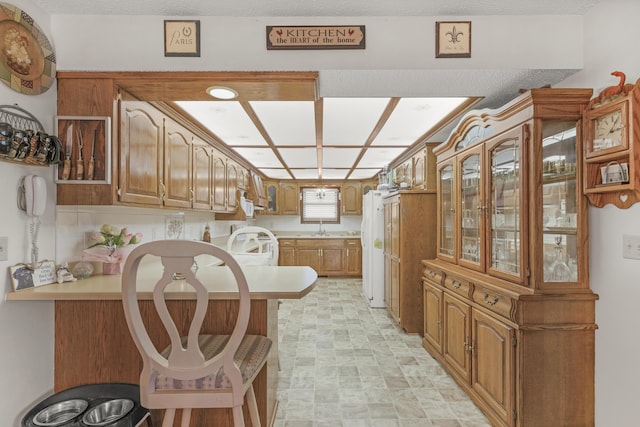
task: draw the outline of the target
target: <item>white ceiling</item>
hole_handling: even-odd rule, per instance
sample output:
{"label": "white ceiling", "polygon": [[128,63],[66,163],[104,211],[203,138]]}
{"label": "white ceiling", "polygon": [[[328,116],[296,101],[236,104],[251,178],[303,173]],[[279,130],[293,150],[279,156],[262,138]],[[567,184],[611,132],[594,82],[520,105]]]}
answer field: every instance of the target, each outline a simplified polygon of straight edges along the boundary
{"label": "white ceiling", "polygon": [[[417,70],[384,70],[384,78],[402,81],[430,82],[430,96],[438,96],[447,101],[444,106],[435,107],[434,98],[414,98],[409,93],[376,93],[376,79],[383,78],[380,70],[359,70],[356,74],[339,70],[320,70],[320,103],[312,101],[250,101],[249,108],[254,114],[247,114],[247,105],[233,101],[191,102],[179,106],[207,126],[218,138],[259,169],[268,177],[278,179],[358,179],[371,178],[385,165],[422,140],[441,141],[446,138],[454,122],[432,129],[433,125],[459,104],[462,98],[448,98],[453,94],[460,97],[472,94],[484,98],[477,107],[495,107],[513,98],[519,89],[558,83],[577,70],[427,70],[429,78]],[[33,0],[35,4],[50,14],[79,15],[234,16],[242,17],[297,16],[450,16],[497,15],[583,15],[593,6],[605,0],[283,0],[245,0],[225,1],[203,0],[178,1],[172,0]],[[370,95],[350,94],[350,88],[357,86],[352,79],[366,80],[371,88]],[[457,86],[451,87],[451,81],[473,82],[473,89]],[[377,121],[388,116],[386,123],[380,128]],[[393,111],[384,115],[390,104]],[[332,87],[330,94],[322,87]]]}
{"label": "white ceiling", "polygon": [[[373,177],[381,168],[424,139],[424,135],[453,111],[459,111],[466,98],[445,97],[440,98],[323,98],[322,102],[308,101],[250,101],[248,106],[255,114],[253,120],[239,101],[175,101],[179,107],[210,130],[213,134],[271,179],[365,179]],[[321,117],[321,125],[316,125],[317,117]],[[266,137],[257,128],[263,128],[266,133]]]}

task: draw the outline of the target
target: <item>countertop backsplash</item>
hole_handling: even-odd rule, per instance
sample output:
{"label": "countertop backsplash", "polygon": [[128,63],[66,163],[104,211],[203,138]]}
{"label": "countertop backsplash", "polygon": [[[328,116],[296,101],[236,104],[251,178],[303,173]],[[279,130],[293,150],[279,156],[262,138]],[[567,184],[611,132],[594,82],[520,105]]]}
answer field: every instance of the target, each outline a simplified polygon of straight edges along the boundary
{"label": "countertop backsplash", "polygon": [[212,237],[229,236],[230,224],[244,225],[245,221],[215,221],[214,213],[188,211],[184,212],[168,210],[117,206],[56,206],[56,263],[80,261],[84,250],[88,245],[90,234],[96,232],[104,223],[120,228],[125,227],[132,232],[139,232],[143,234],[142,242],[176,238],[177,239],[202,240],[205,226],[209,224]]}
{"label": "countertop backsplash", "polygon": [[[267,228],[273,231],[288,231],[317,232],[319,224],[301,224],[299,216],[291,215],[286,216],[260,215],[253,221],[229,221],[215,220],[214,213],[189,211],[182,212],[163,209],[142,208],[119,206],[56,206],[56,263],[73,263],[82,259],[83,250],[88,247],[90,234],[96,232],[105,223],[119,228],[126,227],[131,232],[143,233],[142,242],[175,238],[193,240],[202,240],[205,225],[209,225],[212,238],[231,235],[231,225],[239,227],[247,225],[254,225]],[[322,229],[330,233],[337,232],[360,232],[361,216],[342,216],[340,224],[323,224]]]}
{"label": "countertop backsplash", "polygon": [[[266,228],[272,231],[288,231],[317,232],[319,228],[319,224],[301,224],[299,215],[259,215],[255,221],[254,225]],[[340,224],[323,224],[322,229],[328,232],[351,232],[355,231],[360,232],[362,216],[347,216],[345,215],[340,217]]]}

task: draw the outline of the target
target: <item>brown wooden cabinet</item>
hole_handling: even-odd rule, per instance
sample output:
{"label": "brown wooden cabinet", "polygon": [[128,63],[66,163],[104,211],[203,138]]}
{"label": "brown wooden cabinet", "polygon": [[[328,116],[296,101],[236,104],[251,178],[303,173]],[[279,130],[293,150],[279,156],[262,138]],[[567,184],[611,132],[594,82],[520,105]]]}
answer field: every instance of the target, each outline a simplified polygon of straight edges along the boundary
{"label": "brown wooden cabinet", "polygon": [[227,210],[227,185],[226,158],[219,151],[214,150],[212,159],[213,199],[213,210],[217,212],[223,212]]}
{"label": "brown wooden cabinet", "polygon": [[440,289],[428,283],[424,283],[424,290],[423,298],[424,310],[424,340],[429,341],[430,345],[442,352],[443,320],[443,300],[444,292]]}
{"label": "brown wooden cabinet", "polygon": [[192,145],[193,136],[184,128],[169,118],[165,118],[164,121],[164,164],[163,183],[164,191],[163,202],[165,206],[183,208],[190,208],[192,205]]}
{"label": "brown wooden cabinet", "polygon": [[361,184],[358,182],[347,182],[342,184],[341,189],[341,199],[342,215],[362,215],[362,199]]}
{"label": "brown wooden cabinet", "polygon": [[293,239],[279,239],[279,256],[278,261],[280,266],[293,266],[297,265],[296,260],[296,241]]}
{"label": "brown wooden cabinet", "polygon": [[63,183],[57,184],[57,204],[62,205],[108,205],[115,204],[207,210],[224,213],[232,213],[238,210],[238,190],[250,188],[250,172],[241,165],[241,161],[224,154],[197,129],[173,116],[160,105],[138,100],[123,90],[119,90],[115,79],[67,73],[71,76],[62,76],[58,81],[58,113],[67,116],[104,116],[112,118],[111,163],[112,181],[108,183],[97,182],[80,185]]}
{"label": "brown wooden cabinet", "polygon": [[264,213],[270,215],[275,215],[279,214],[280,189],[278,183],[274,181],[268,181],[268,180],[264,182],[265,189],[266,203]]}
{"label": "brown wooden cabinet", "polygon": [[118,192],[120,202],[159,206],[163,204],[164,188],[163,178],[164,172],[164,116],[156,109],[145,102],[135,101],[120,101],[120,130],[119,185]]}
{"label": "brown wooden cabinet", "polygon": [[192,173],[193,193],[193,199],[192,208],[202,210],[212,210],[212,149],[209,145],[198,139],[194,139],[193,146],[193,169]]}
{"label": "brown wooden cabinet", "polygon": [[327,276],[347,276],[360,277],[362,273],[360,240],[356,239],[328,238],[298,239],[280,238],[279,243],[279,265],[304,265],[312,267],[318,275]]}
{"label": "brown wooden cabinet", "polygon": [[384,198],[385,234],[384,250],[385,262],[385,296],[387,308],[392,316],[405,331],[411,333],[423,333],[423,311],[420,260],[436,254],[436,194],[432,191],[400,191]]}
{"label": "brown wooden cabinet", "polygon": [[579,185],[581,146],[581,119],[592,91],[583,89],[533,89],[498,110],[471,111],[464,116],[445,143],[437,147],[438,223],[437,259],[425,260],[422,278],[425,298],[424,346],[443,366],[496,426],[594,425],[594,368],[595,294],[589,289],[588,276],[587,203]]}
{"label": "brown wooden cabinet", "polygon": [[362,252],[361,243],[359,239],[348,239],[344,241],[345,274],[349,276],[362,276]]}
{"label": "brown wooden cabinet", "polygon": [[281,215],[298,215],[300,211],[299,210],[300,201],[299,194],[298,184],[294,182],[280,182],[280,199],[279,210]]}
{"label": "brown wooden cabinet", "polygon": [[234,212],[238,210],[239,204],[238,180],[241,175],[240,167],[230,159],[226,159],[226,164],[226,212]]}
{"label": "brown wooden cabinet", "polygon": [[260,207],[266,207],[267,203],[267,198],[265,192],[265,186],[262,180],[261,176],[254,172],[251,172],[251,187],[252,191],[249,193],[253,196],[251,198],[255,206]]}

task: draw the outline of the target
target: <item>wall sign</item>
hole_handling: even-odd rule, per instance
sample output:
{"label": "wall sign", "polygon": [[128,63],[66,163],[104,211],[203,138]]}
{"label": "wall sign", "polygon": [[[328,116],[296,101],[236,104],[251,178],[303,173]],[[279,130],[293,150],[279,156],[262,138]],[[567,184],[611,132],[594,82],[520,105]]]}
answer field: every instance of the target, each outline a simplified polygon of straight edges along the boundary
{"label": "wall sign", "polygon": [[165,57],[200,57],[200,20],[181,21],[177,20],[164,20],[164,43]]}
{"label": "wall sign", "polygon": [[266,41],[268,50],[319,49],[365,49],[365,25],[357,26],[266,26]]}
{"label": "wall sign", "polygon": [[471,21],[446,21],[444,22],[436,22],[436,58],[471,58]]}
{"label": "wall sign", "polygon": [[56,273],[55,262],[51,261],[43,261],[35,268],[32,267],[25,264],[19,264],[9,267],[10,276],[14,291],[30,288],[53,283],[56,282]]}

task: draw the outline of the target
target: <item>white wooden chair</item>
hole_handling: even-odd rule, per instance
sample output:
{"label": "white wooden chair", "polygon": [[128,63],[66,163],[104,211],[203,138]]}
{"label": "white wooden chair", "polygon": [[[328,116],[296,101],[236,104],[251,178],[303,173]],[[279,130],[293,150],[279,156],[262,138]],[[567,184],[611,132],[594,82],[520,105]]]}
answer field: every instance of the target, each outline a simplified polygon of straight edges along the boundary
{"label": "white wooden chair", "polygon": [[[252,382],[264,365],[272,344],[271,339],[258,335],[246,335],[250,311],[250,296],[245,276],[234,258],[224,250],[208,243],[193,241],[166,240],[141,244],[127,257],[122,277],[123,304],[127,323],[134,341],[143,359],[143,367],[140,377],[140,399],[143,406],[149,409],[165,409],[162,427],[172,427],[176,409],[182,409],[181,427],[189,426],[192,408],[232,408],[235,427],[244,427],[242,407],[246,395],[251,422],[254,427],[261,426]],[[239,298],[239,313],[231,335],[205,335],[200,333],[207,311],[209,299],[208,290],[192,270],[196,255],[211,255],[222,261],[232,272],[238,286]],[[170,346],[163,350],[156,349],[143,322],[137,297],[138,269],[142,258],[147,255],[160,256],[164,270],[162,276],[153,287],[153,297],[154,305],[171,342]],[[192,287],[197,298],[196,309],[190,323],[187,336],[180,336],[178,329],[169,312],[165,298],[165,290],[174,280],[174,273],[182,274],[185,283]]]}
{"label": "white wooden chair", "polygon": [[278,241],[274,234],[269,230],[265,228],[253,226],[247,226],[236,230],[232,233],[227,241],[227,250],[242,266],[257,265],[267,265],[278,266],[279,247]]}

